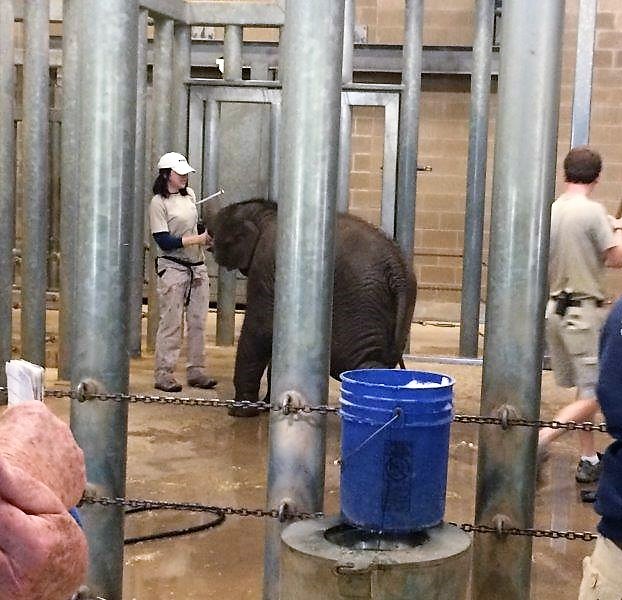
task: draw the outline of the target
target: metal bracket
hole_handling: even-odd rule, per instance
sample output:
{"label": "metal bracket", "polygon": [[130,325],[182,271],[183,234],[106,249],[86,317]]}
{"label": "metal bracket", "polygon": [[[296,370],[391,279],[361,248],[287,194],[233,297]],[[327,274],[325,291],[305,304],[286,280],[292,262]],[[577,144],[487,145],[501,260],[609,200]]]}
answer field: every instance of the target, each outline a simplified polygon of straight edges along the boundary
{"label": "metal bracket", "polygon": [[103,394],[107,392],[103,384],[95,379],[88,378],[81,381],[78,385],[76,389],[76,398],[80,403],[85,402],[89,400],[89,396],[95,394]]}
{"label": "metal bracket", "polygon": [[506,515],[502,514],[498,514],[493,517],[492,522],[493,526],[496,531],[496,536],[499,538],[505,538],[508,534],[507,529],[512,527],[512,521],[510,517]]}
{"label": "metal bracket", "polygon": [[291,390],[284,393],[279,404],[280,404],[283,415],[289,415],[293,413],[295,418],[296,418],[299,412],[303,409],[306,404],[303,397],[299,392]]}
{"label": "metal bracket", "polygon": [[496,412],[496,416],[501,420],[501,426],[503,430],[508,430],[511,426],[509,420],[519,419],[519,414],[515,407],[511,405],[505,404],[498,408]]}

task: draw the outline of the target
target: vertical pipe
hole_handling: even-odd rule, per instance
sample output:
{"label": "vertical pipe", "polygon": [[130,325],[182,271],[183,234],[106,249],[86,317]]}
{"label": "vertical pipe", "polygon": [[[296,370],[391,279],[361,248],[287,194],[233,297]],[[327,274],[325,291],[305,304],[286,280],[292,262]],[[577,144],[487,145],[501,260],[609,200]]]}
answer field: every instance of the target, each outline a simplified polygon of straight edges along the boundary
{"label": "vertical pipe", "polygon": [[48,289],[58,290],[59,286],[59,243],[60,235],[59,231],[60,221],[60,188],[59,184],[60,180],[61,162],[60,152],[61,146],[61,125],[60,121],[56,120],[50,123],[49,158],[49,170],[50,174],[49,183],[49,209],[48,250],[47,272],[48,272]]}
{"label": "vertical pipe", "polygon": [[[174,21],[167,18],[155,17],[152,97],[153,101],[153,132],[150,171],[155,174],[157,162],[160,156],[170,150],[173,141],[172,134],[172,114],[170,98],[178,83],[173,81]],[[153,260],[156,255],[155,242],[150,235],[148,303],[147,348],[153,351],[155,347],[155,340],[159,319],[159,313],[157,299],[155,274]]]}
{"label": "vertical pipe", "polygon": [[396,225],[395,230],[396,240],[408,264],[412,265],[414,249],[415,211],[418,143],[419,123],[419,106],[421,82],[422,56],[422,39],[424,0],[405,0],[405,33],[404,40],[402,77],[403,91],[401,96],[398,150],[398,167]]}
{"label": "vertical pipe", "polygon": [[[13,2],[9,1],[0,12],[0,180],[3,184],[0,188],[0,213],[4,216],[0,221],[0,278],[4,283],[0,288],[0,321],[3,325],[0,331],[0,365],[11,359],[12,324],[12,289],[14,265],[12,252],[15,234],[15,109],[14,93],[15,79],[14,52],[14,11]],[[4,368],[0,368],[0,386],[6,386],[6,374]],[[0,402],[5,403],[4,397]]]}
{"label": "vertical pipe", "polygon": [[[347,92],[342,90],[341,98],[339,141],[338,191],[337,198],[337,210],[342,213],[347,212],[349,203],[350,165],[351,159],[350,148],[352,121],[352,110],[347,100]],[[344,9],[344,29],[342,75],[342,84],[346,85],[352,82],[353,76],[354,27],[355,23],[354,8],[354,0],[345,0]]]}
{"label": "vertical pipe", "polygon": [[459,350],[461,356],[477,357],[478,351],[481,280],[482,274],[482,254],[485,208],[486,175],[489,103],[491,68],[491,56],[493,39],[495,0],[476,0],[473,57],[471,76],[471,100],[465,219],[464,254],[462,284],[460,336]]}
{"label": "vertical pipe", "polygon": [[[235,334],[235,307],[237,271],[228,271],[220,266],[218,270],[217,321],[216,326],[216,345],[233,345]],[[224,44],[224,79],[228,81],[242,80],[242,62],[243,28],[237,25],[227,25],[225,29]]]}
{"label": "vertical pipe", "polygon": [[[82,0],[78,4],[82,58],[80,62],[81,138],[80,166],[81,188],[85,193],[79,194],[76,227],[76,281],[82,284],[75,298],[75,367],[72,371],[72,387],[89,377],[99,381],[103,389],[112,393],[127,393],[129,372],[128,333],[126,316],[119,307],[128,306],[129,245],[132,227],[130,201],[133,191],[135,141],[138,4],[136,0]],[[96,485],[102,495],[116,497],[125,495],[127,424],[127,403],[78,403],[75,399],[72,403],[71,423],[74,434],[85,455],[88,481]],[[89,546],[89,587],[94,594],[112,600],[121,600],[123,564],[123,509],[116,507],[94,506],[83,507],[85,529]]]}
{"label": "vertical pipe", "polygon": [[173,135],[172,149],[187,156],[188,120],[188,87],[185,82],[190,78],[191,62],[191,29],[189,25],[177,24],[174,28],[174,60],[173,89],[175,94],[173,112]]}
{"label": "vertical pipe", "polygon": [[[550,202],[554,193],[564,0],[524,0],[504,4],[504,30],[499,82],[499,109],[497,118],[487,307],[481,415],[494,415],[503,403],[514,407],[518,416],[532,420],[539,416],[543,330],[550,218]],[[533,522],[537,431],[532,428],[515,428],[507,430],[491,427],[480,430],[475,521],[489,525],[497,522],[500,514],[507,515],[508,525],[523,528],[531,527]],[[508,600],[527,600],[530,594],[531,538],[515,538],[511,544],[502,538],[475,534],[473,598],[484,600],[497,598],[500,588]]]}
{"label": "vertical pipe", "polygon": [[[344,3],[332,0],[288,0],[281,50],[283,70],[281,146],[280,197],[288,200],[279,204],[278,222],[271,403],[278,405],[293,391],[308,405],[319,405],[327,400],[332,303],[338,138],[343,42]],[[279,506],[286,498],[295,509],[315,511],[321,509],[323,501],[325,448],[325,417],[315,414],[299,419],[273,412],[270,418],[268,485],[268,506]],[[280,532],[281,523],[267,523],[264,570],[264,596],[266,600],[278,597]]]}
{"label": "vertical pipe", "polygon": [[598,0],[580,0],[574,84],[573,97],[571,131],[571,147],[587,144],[589,140],[591,105],[594,46],[595,41],[597,8]]}
{"label": "vertical pipe", "polygon": [[271,104],[270,115],[270,196],[270,201],[278,202],[279,162],[280,164],[279,145],[279,137],[281,118],[281,106],[280,102],[275,102]]}
{"label": "vertical pipe", "polygon": [[22,287],[22,309],[21,328],[22,358],[41,366],[45,363],[46,279],[47,247],[48,186],[49,92],[49,0],[31,0],[24,3],[24,36],[25,42],[23,96],[23,156],[24,190],[22,212],[22,261],[21,265]]}
{"label": "vertical pipe", "polygon": [[62,92],[61,167],[60,262],[59,300],[58,378],[67,380],[71,379],[73,335],[73,304],[75,296],[74,276],[75,272],[75,222],[78,196],[75,192],[75,181],[79,181],[79,89],[79,52],[78,35],[79,29],[77,0],[63,0],[63,42]]}
{"label": "vertical pipe", "polygon": [[145,193],[146,117],[147,75],[147,40],[148,11],[142,7],[139,11],[137,31],[137,73],[136,106],[135,162],[134,175],[134,189],[132,197],[132,235],[130,257],[129,342],[130,356],[139,357],[141,353],[142,323],[142,306],[144,282],[144,271]]}

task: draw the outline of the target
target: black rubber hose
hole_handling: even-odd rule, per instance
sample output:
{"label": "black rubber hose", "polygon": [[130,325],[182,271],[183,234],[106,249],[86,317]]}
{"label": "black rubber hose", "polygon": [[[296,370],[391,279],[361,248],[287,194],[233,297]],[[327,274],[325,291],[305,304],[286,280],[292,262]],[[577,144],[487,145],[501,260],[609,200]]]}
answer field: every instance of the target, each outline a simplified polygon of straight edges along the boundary
{"label": "black rubber hose", "polygon": [[[219,513],[213,520],[203,524],[180,529],[169,530],[146,535],[128,538],[124,539],[124,545],[133,545],[141,542],[172,538],[191,534],[217,527],[223,523],[226,517],[224,513]],[[126,509],[126,515],[147,511],[154,511],[159,509],[138,508]]]}

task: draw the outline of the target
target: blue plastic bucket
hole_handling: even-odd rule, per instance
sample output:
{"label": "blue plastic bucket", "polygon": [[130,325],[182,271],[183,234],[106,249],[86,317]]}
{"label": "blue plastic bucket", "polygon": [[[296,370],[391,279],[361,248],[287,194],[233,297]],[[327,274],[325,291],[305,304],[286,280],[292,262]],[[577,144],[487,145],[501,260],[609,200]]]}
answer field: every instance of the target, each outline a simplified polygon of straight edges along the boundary
{"label": "blue plastic bucket", "polygon": [[363,369],[344,372],[341,376],[341,510],[343,518],[350,524],[369,530],[391,533],[403,533],[424,529],[439,524],[444,516],[450,427],[453,416],[453,378],[443,374],[419,371],[379,369]]}

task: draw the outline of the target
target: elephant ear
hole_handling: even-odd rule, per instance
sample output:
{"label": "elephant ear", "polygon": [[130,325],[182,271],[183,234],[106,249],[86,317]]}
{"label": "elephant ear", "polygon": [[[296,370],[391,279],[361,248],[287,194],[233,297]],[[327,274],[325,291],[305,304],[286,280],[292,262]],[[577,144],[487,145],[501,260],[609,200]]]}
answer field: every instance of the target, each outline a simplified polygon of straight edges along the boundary
{"label": "elephant ear", "polygon": [[236,236],[236,242],[238,258],[238,268],[245,276],[250,268],[254,252],[260,236],[260,231],[257,225],[253,222],[245,219],[241,224]]}

